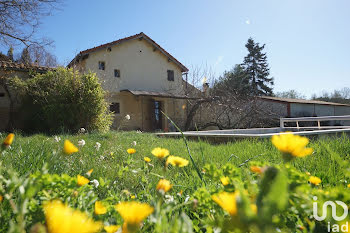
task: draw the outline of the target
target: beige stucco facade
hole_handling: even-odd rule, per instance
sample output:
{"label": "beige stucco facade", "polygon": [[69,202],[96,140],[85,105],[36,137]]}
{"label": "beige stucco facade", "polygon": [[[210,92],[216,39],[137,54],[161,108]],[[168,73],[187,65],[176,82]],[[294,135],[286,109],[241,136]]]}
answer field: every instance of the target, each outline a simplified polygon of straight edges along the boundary
{"label": "beige stucco facade", "polygon": [[[186,102],[184,94],[182,75],[184,68],[177,63],[177,60],[170,57],[160,49],[146,37],[136,37],[124,41],[106,46],[102,46],[92,51],[86,52],[79,59],[73,60],[70,66],[84,73],[91,71],[97,74],[103,88],[106,92],[106,99],[111,105],[116,103],[119,104],[119,113],[115,113],[115,119],[113,125],[114,129],[120,128],[130,130],[141,130],[148,131],[163,130],[165,131],[174,129],[171,125],[160,111],[162,111],[181,126],[185,117],[184,105]],[[130,92],[125,91],[143,91],[147,94],[139,95],[135,95]],[[173,81],[168,79],[168,71],[173,72]],[[130,115],[131,120],[125,120],[125,115]],[[115,77],[115,70],[117,69],[120,77]],[[104,63],[104,70],[99,66],[100,62]],[[166,96],[159,96],[154,93],[160,93],[168,95]]]}

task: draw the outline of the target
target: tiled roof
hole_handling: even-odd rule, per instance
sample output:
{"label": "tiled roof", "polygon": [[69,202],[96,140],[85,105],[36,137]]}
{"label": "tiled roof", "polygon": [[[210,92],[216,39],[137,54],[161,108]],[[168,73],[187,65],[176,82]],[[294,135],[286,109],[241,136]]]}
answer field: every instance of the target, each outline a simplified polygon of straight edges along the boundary
{"label": "tiled roof", "polygon": [[8,70],[23,71],[27,71],[31,70],[39,72],[45,72],[52,68],[49,67],[39,66],[32,64],[28,64],[18,63],[10,61],[0,61],[0,70]]}
{"label": "tiled roof", "polygon": [[315,100],[311,100],[297,99],[285,98],[275,97],[265,96],[261,96],[258,98],[274,101],[283,102],[292,103],[309,104],[329,105],[342,106],[350,106],[350,105],[346,104],[345,104],[330,102]]}
{"label": "tiled roof", "polygon": [[107,48],[114,45],[120,44],[123,42],[134,39],[141,39],[141,38],[146,40],[158,49],[162,53],[181,68],[182,72],[187,72],[188,68],[186,67],[175,58],[171,55],[152,39],[142,32],[141,33],[131,36],[127,37],[108,43],[104,44],[85,50],[81,51],[68,65],[68,67],[72,66],[73,62],[79,57],[90,53],[100,49]]}

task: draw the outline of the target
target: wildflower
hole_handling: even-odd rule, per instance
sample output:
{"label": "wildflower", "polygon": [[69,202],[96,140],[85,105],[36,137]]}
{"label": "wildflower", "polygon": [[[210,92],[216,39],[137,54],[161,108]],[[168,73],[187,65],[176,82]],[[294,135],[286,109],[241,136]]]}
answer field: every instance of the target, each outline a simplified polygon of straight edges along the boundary
{"label": "wildflower", "polygon": [[96,222],[88,217],[86,214],[71,208],[59,201],[51,201],[44,204],[44,209],[46,221],[47,228],[49,233],[64,233],[79,232],[90,233],[99,232],[103,226],[100,222]]}
{"label": "wildflower", "polygon": [[132,119],[131,118],[129,114],[127,114],[126,116],[125,114],[125,119],[128,120]]}
{"label": "wildflower", "polygon": [[221,177],[220,179],[221,183],[225,186],[229,184],[229,179],[226,175],[225,177]]}
{"label": "wildflower", "polygon": [[0,202],[4,201],[3,200],[3,196],[1,194],[0,196]]}
{"label": "wildflower", "polygon": [[173,203],[174,201],[174,197],[171,195],[166,195],[164,196],[165,200],[164,200],[166,204]]}
{"label": "wildflower", "polygon": [[133,146],[136,146],[137,144],[136,140],[135,142],[134,140],[132,143]]}
{"label": "wildflower", "polygon": [[135,195],[131,195],[130,197],[131,199],[135,199],[137,197]]}
{"label": "wildflower", "polygon": [[309,176],[311,176],[311,173],[306,171],[305,174]]}
{"label": "wildflower", "polygon": [[319,185],[321,183],[321,179],[315,176],[311,176],[309,179],[309,182],[314,185]]}
{"label": "wildflower", "polygon": [[144,157],[144,161],[148,163],[152,161],[151,160],[149,157]]}
{"label": "wildflower", "polygon": [[89,182],[92,183],[96,189],[99,185],[99,181],[95,179],[94,179],[91,181]]}
{"label": "wildflower", "polygon": [[235,191],[237,192],[232,193],[224,192],[219,193],[215,195],[212,195],[212,199],[222,208],[226,211],[232,216],[235,216],[237,213],[237,207],[236,200],[239,196],[239,192]]}
{"label": "wildflower", "polygon": [[105,207],[101,201],[96,201],[95,204],[95,208],[94,213],[97,215],[105,214],[107,212],[107,208]]}
{"label": "wildflower", "polygon": [[69,155],[75,153],[79,151],[77,147],[72,143],[68,140],[65,140],[64,144],[64,148],[63,149],[64,153]]}
{"label": "wildflower", "polygon": [[119,225],[111,225],[107,226],[104,226],[104,230],[108,233],[113,233],[117,232],[120,227]]}
{"label": "wildflower", "polygon": [[82,186],[88,183],[89,183],[89,179],[85,178],[84,176],[78,175],[77,176],[77,182],[79,186]]}
{"label": "wildflower", "polygon": [[96,141],[95,147],[97,151],[100,149],[101,145],[101,143],[97,142]]}
{"label": "wildflower", "polygon": [[82,139],[78,141],[78,146],[79,146],[83,147],[86,143],[85,140]]}
{"label": "wildflower", "polygon": [[127,149],[127,151],[128,154],[132,154],[136,153],[136,150],[134,148],[131,148]]}
{"label": "wildflower", "polygon": [[172,187],[173,186],[169,183],[171,182],[165,179],[160,179],[156,187],[157,190],[165,193],[169,191]]}
{"label": "wildflower", "polygon": [[309,142],[308,138],[297,135],[292,134],[290,133],[286,133],[288,134],[274,135],[272,138],[272,142],[275,147],[283,153],[287,155],[290,155],[294,157],[304,157],[311,154],[314,150],[311,148],[306,148],[306,146]]}
{"label": "wildflower", "polygon": [[151,152],[153,155],[160,159],[161,159],[169,155],[169,151],[168,150],[163,148],[157,147],[158,148],[154,148]]}
{"label": "wildflower", "polygon": [[62,139],[60,137],[56,136],[55,135],[54,139],[57,143],[58,142]]}
{"label": "wildflower", "polygon": [[83,134],[86,132],[85,128],[80,128],[78,132],[78,133]]}
{"label": "wildflower", "polygon": [[132,202],[122,202],[116,205],[115,208],[119,213],[122,217],[124,221],[123,228],[126,228],[122,230],[129,232],[136,232],[140,225],[142,221],[150,215],[154,210],[154,208],[149,205],[145,203],[141,203],[134,201],[130,201]]}
{"label": "wildflower", "polygon": [[256,204],[255,204],[251,204],[250,207],[253,213],[257,214],[257,209],[258,211],[257,206]]}
{"label": "wildflower", "polygon": [[169,163],[174,166],[181,167],[187,166],[189,162],[189,161],[180,157],[174,156],[169,156],[166,162],[166,164],[170,164]]}
{"label": "wildflower", "polygon": [[3,146],[7,146],[6,147],[10,146],[13,142],[15,135],[13,133],[9,133],[11,134],[8,134],[6,138],[5,138],[3,142]]}
{"label": "wildflower", "polygon": [[113,159],[114,157],[114,152],[110,152],[110,155]]}
{"label": "wildflower", "polygon": [[350,184],[348,184],[347,187],[350,188]]}
{"label": "wildflower", "polygon": [[85,174],[90,177],[93,171],[93,169],[91,169]]}
{"label": "wildflower", "polygon": [[250,167],[250,171],[251,171],[255,173],[261,174],[263,172],[261,167],[257,166],[252,166]]}

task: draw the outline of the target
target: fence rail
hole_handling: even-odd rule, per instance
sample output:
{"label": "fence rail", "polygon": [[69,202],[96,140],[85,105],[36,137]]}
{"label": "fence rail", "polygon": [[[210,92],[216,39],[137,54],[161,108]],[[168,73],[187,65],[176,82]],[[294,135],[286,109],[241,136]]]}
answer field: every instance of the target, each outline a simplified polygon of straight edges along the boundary
{"label": "fence rail", "polygon": [[[350,115],[345,115],[341,116],[330,116],[312,117],[308,117],[288,118],[280,118],[280,127],[283,128],[295,128],[300,129],[298,128],[320,129],[339,128],[348,128],[350,127],[350,123],[348,126],[321,126],[321,122],[324,121],[350,121]],[[299,122],[317,122],[317,126],[304,126],[304,127],[299,125]],[[285,123],[287,122],[294,122],[296,123],[296,127],[285,127]]]}

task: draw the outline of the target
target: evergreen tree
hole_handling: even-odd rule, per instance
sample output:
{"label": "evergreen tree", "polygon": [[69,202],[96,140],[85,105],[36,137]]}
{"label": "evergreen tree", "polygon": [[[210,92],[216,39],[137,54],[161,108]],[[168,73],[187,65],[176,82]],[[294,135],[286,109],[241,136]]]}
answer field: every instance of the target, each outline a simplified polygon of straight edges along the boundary
{"label": "evergreen tree", "polygon": [[7,57],[12,61],[14,61],[13,49],[14,48],[10,47],[7,53]]}
{"label": "evergreen tree", "polygon": [[260,46],[259,43],[255,43],[253,39],[249,37],[247,44],[245,45],[248,50],[248,55],[244,59],[244,63],[243,61],[242,67],[247,74],[249,78],[249,83],[251,87],[252,91],[251,95],[258,95],[256,96],[266,95],[270,96],[273,94],[272,90],[273,84],[274,86],[273,77],[269,78],[269,74],[270,74],[268,65],[267,60],[266,53],[263,52],[265,45]]}
{"label": "evergreen tree", "polygon": [[232,70],[224,72],[223,76],[218,79],[215,83],[213,87],[213,90],[216,95],[225,95],[225,93],[234,95],[239,96],[245,96],[250,95],[251,91],[252,93],[251,86],[249,83],[249,77],[242,67],[241,65],[235,65],[235,66]]}
{"label": "evergreen tree", "polygon": [[27,47],[23,49],[22,52],[21,57],[19,61],[21,62],[19,63],[30,64],[32,63],[28,48],[29,47]]}

